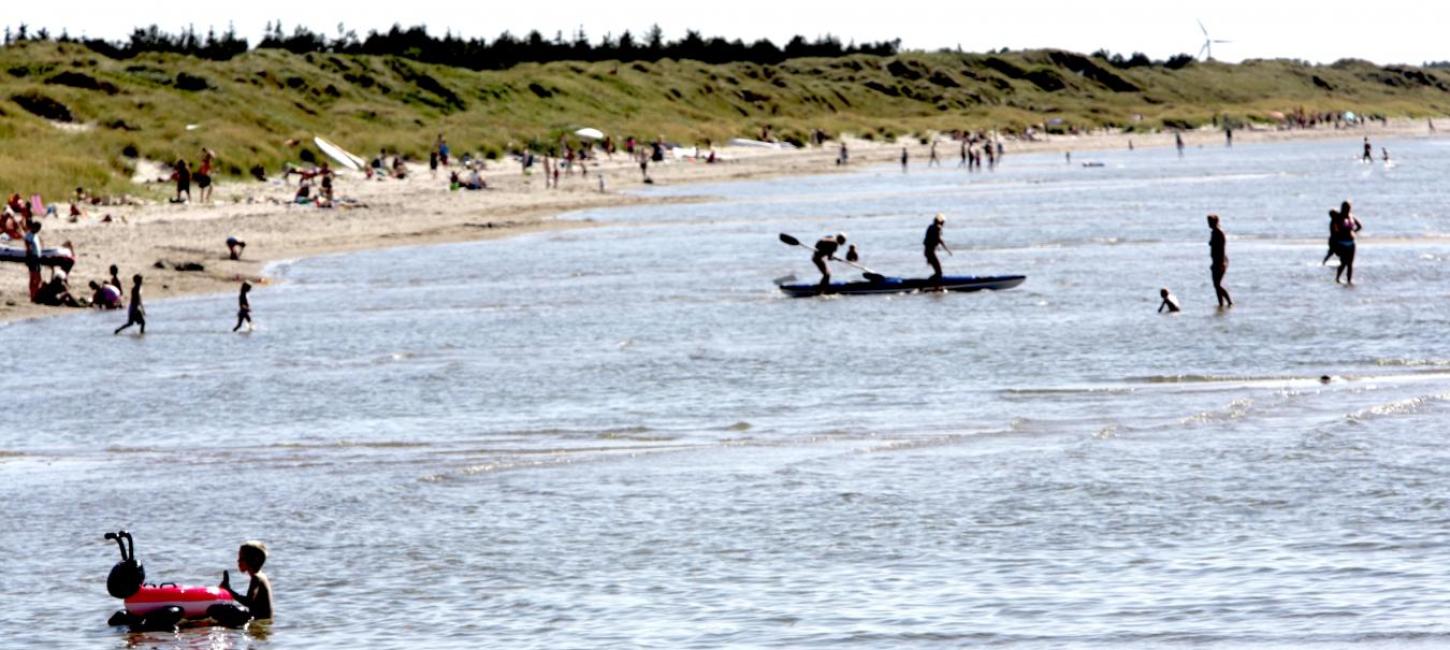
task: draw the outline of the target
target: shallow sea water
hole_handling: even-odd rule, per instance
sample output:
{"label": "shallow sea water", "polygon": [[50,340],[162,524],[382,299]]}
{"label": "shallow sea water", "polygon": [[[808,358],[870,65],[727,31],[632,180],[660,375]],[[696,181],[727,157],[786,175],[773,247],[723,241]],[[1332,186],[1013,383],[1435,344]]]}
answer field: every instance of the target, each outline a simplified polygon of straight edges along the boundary
{"label": "shallow sea water", "polygon": [[[993,643],[1029,647],[1435,647],[1450,643],[1450,454],[1443,442],[1450,408],[1450,198],[1439,190],[1450,171],[1450,141],[1386,141],[1396,165],[1356,163],[1356,141],[1103,153],[1078,153],[1072,166],[1059,155],[1011,155],[996,173],[866,167],[853,174],[653,190],[714,201],[570,214],[598,226],[487,242],[327,256],[277,266],[282,282],[252,293],[258,331],[231,335],[235,295],[152,302],[146,337],[111,336],[121,316],[95,313],[0,326],[14,368],[0,382],[12,405],[0,441],[0,502],[6,503],[0,646],[64,648],[256,648],[945,647]],[[279,616],[270,629],[133,635],[103,625],[118,603],[103,588],[116,552],[100,535],[129,528],[152,580],[213,584],[245,538],[268,541]],[[997,293],[787,300],[771,284],[779,276],[814,277],[807,253],[778,243],[780,231],[808,241],[844,230],[877,272],[924,276],[920,238],[933,213],[947,213],[948,273],[1028,275],[1021,288]],[[1328,209],[1348,197],[1364,223],[1355,288],[1336,286],[1324,256]],[[1218,312],[1209,286],[1206,212],[1223,214],[1231,263],[1226,283],[1239,306]],[[1160,286],[1178,294],[1184,313],[1155,315]]]}

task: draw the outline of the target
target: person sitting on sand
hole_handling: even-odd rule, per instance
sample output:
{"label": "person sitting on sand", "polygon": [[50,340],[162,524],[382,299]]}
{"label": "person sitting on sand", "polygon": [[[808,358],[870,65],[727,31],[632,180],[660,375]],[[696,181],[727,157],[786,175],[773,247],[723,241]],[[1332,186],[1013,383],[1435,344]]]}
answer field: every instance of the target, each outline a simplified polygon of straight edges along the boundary
{"label": "person sitting on sand", "polygon": [[70,294],[67,280],[67,276],[64,271],[57,269],[53,274],[51,280],[40,288],[35,297],[34,301],[38,304],[49,306],[78,307],[83,306]]}
{"label": "person sitting on sand", "polygon": [[407,168],[401,156],[395,156],[392,161],[391,170],[392,177],[396,179],[405,179],[407,176]]}
{"label": "person sitting on sand", "polygon": [[104,310],[113,310],[122,308],[124,304],[120,291],[109,284],[101,284],[93,280],[89,282],[89,286],[92,291],[91,304],[93,308]]}
{"label": "person sitting on sand", "polygon": [[474,168],[463,182],[462,187],[467,190],[482,190],[487,189],[486,181],[482,178],[478,169]]}
{"label": "person sitting on sand", "polygon": [[247,324],[249,332],[253,329],[248,295],[253,286],[249,283],[244,281],[241,286],[239,296],[238,320],[232,331],[237,332],[244,322]]}
{"label": "person sitting on sand", "polygon": [[310,179],[304,179],[299,185],[299,187],[294,197],[294,203],[306,205],[312,201],[312,184]]}
{"label": "person sitting on sand", "polygon": [[118,294],[124,296],[124,287],[118,276],[119,270],[117,265],[113,264],[108,268],[109,277],[104,283],[115,288],[117,290]]}
{"label": "person sitting on sand", "polygon": [[1179,304],[1175,297],[1168,288],[1161,288],[1160,291],[1161,302],[1157,313],[1163,313],[1165,309],[1170,313],[1177,313],[1181,311]]}
{"label": "person sitting on sand", "polygon": [[830,271],[826,260],[837,260],[834,256],[839,249],[846,244],[846,236],[844,232],[826,236],[818,240],[813,249],[812,262],[822,274],[820,286],[824,287],[830,284]]}
{"label": "person sitting on sand", "polygon": [[232,590],[229,573],[225,570],[219,587],[229,593],[235,604],[218,604],[207,609],[208,616],[222,625],[230,627],[240,627],[253,620],[270,620],[274,614],[272,590],[269,578],[261,571],[268,558],[267,546],[261,541],[247,541],[240,546],[237,558],[237,569],[250,576],[250,582],[245,594]]}
{"label": "person sitting on sand", "polygon": [[371,160],[366,172],[367,178],[380,180],[384,177],[385,158],[386,154],[385,150],[380,150],[377,156]]}
{"label": "person sitting on sand", "polygon": [[330,208],[334,207],[334,197],[333,176],[330,171],[321,176],[320,188],[316,205],[320,208]]}
{"label": "person sitting on sand", "polygon": [[139,274],[134,274],[130,305],[128,311],[128,320],[126,324],[116,329],[113,334],[118,334],[133,325],[140,325],[140,335],[144,335],[146,326],[144,306],[142,300],[142,292],[143,276]]}
{"label": "person sitting on sand", "polygon": [[0,214],[0,233],[12,240],[18,240],[23,239],[24,235],[19,220],[12,214],[7,210]]}

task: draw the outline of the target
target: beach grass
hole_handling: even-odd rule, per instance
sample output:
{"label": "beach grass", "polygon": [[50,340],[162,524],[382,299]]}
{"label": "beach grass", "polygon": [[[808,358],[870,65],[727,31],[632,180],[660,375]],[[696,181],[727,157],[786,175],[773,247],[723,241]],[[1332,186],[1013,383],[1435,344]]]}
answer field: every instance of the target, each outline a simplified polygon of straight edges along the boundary
{"label": "beach grass", "polygon": [[247,177],[254,166],[274,175],[284,162],[301,163],[321,157],[310,140],[319,134],[366,158],[382,149],[422,160],[438,134],[445,134],[454,150],[496,157],[525,146],[546,150],[579,127],[597,127],[621,140],[628,135],[692,145],[758,135],[767,124],[773,138],[807,142],[813,130],[883,141],[958,129],[1019,131],[1033,125],[1053,130],[1112,128],[1141,132],[1229,123],[1272,125],[1272,113],[1353,111],[1365,115],[1420,117],[1450,114],[1450,75],[1436,70],[1348,61],[1326,66],[1281,60],[1115,68],[1102,59],[1053,50],[994,53],[909,53],[887,58],[860,55],[835,59],[796,59],[774,66],[745,63],[714,65],[685,61],[526,64],[500,72],[479,72],[398,58],[256,50],[222,63],[160,53],[115,61],[79,45],[29,41],[0,49],[0,138],[12,144],[0,163],[1,189],[58,196],[82,185],[97,192],[138,193],[130,180],[138,160],[196,160],[203,146],[218,152],[218,172],[225,177]]}

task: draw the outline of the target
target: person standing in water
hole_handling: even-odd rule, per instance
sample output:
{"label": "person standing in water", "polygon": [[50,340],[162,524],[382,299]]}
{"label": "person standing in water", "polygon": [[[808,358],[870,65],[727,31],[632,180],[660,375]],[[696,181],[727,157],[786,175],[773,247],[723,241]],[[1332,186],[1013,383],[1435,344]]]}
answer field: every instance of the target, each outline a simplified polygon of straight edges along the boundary
{"label": "person standing in water", "polygon": [[1362,162],[1373,162],[1373,148],[1369,139],[1366,135],[1363,140],[1363,147]]}
{"label": "person standing in water", "polygon": [[937,151],[937,143],[934,139],[930,145],[929,158],[929,162],[928,166],[940,166],[940,160]]}
{"label": "person standing in water", "polygon": [[1207,215],[1207,224],[1211,230],[1210,244],[1212,281],[1220,308],[1232,307],[1233,303],[1227,289],[1223,287],[1222,282],[1228,266],[1228,257],[1226,253],[1226,235],[1220,227],[1220,217],[1215,214]]}
{"label": "person standing in water", "polygon": [[1336,225],[1331,227],[1331,249],[1340,259],[1340,265],[1336,273],[1336,283],[1340,282],[1341,275],[1345,277],[1345,284],[1353,285],[1353,269],[1356,252],[1356,233],[1362,229],[1362,224],[1352,214],[1352,209],[1349,200],[1341,203]]}
{"label": "person standing in water", "polygon": [[1340,210],[1330,209],[1328,213],[1329,215],[1329,225],[1328,248],[1326,253],[1320,265],[1326,265],[1330,258],[1336,255],[1336,243],[1339,238],[1338,233],[1340,222]]}
{"label": "person standing in water", "polygon": [[1182,138],[1181,132],[1175,132],[1175,145],[1180,159],[1183,155],[1184,149],[1184,142]]}
{"label": "person standing in water", "polygon": [[250,312],[250,305],[248,295],[253,286],[249,283],[244,281],[241,285],[239,297],[238,321],[231,332],[237,332],[245,321],[250,332],[253,328]]}
{"label": "person standing in water", "polygon": [[944,215],[938,213],[935,217],[932,224],[926,230],[924,241],[924,255],[929,266],[933,269],[932,280],[940,285],[943,275],[943,271],[936,250],[940,248],[952,254],[942,239],[942,229],[944,225]]}
{"label": "person standing in water", "polygon": [[840,233],[823,237],[816,242],[811,260],[821,273],[822,277],[819,284],[822,288],[830,284],[830,271],[826,261],[837,259],[833,256],[842,246],[846,245],[846,233]]}
{"label": "person standing in water", "polygon": [[908,150],[906,146],[903,146],[900,158],[902,170],[904,172],[906,172],[908,168],[909,156]]}
{"label": "person standing in water", "polygon": [[114,331],[117,335],[134,324],[140,326],[140,334],[144,335],[146,326],[144,307],[142,297],[142,290],[143,276],[136,273],[133,277],[133,284],[128,314],[128,322]]}

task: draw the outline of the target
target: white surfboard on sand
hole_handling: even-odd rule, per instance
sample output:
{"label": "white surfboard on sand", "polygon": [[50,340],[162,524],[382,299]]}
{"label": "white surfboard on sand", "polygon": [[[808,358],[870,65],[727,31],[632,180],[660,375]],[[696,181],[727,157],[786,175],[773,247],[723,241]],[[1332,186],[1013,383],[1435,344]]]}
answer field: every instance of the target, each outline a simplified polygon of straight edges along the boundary
{"label": "white surfboard on sand", "polygon": [[315,136],[314,142],[324,153],[344,167],[356,171],[362,171],[366,165],[366,161],[359,157],[343,149],[339,146],[319,136]]}

